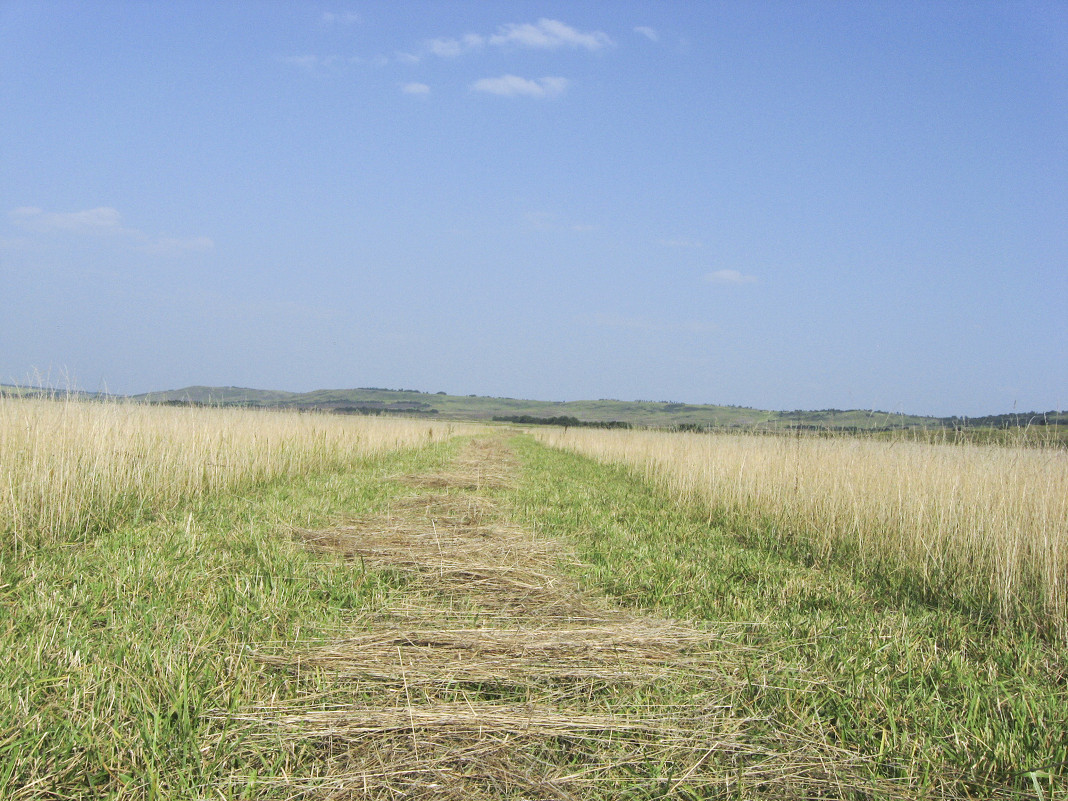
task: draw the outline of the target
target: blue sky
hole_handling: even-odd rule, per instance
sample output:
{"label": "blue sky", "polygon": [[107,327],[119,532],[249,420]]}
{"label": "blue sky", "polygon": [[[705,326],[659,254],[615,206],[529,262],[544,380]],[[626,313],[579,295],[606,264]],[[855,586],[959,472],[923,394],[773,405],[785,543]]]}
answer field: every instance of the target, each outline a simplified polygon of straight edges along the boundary
{"label": "blue sky", "polygon": [[546,399],[621,398],[738,404],[776,409],[859,408],[946,415],[1068,408],[1068,9],[1065,3],[751,2],[291,2],[0,2],[0,381],[24,383],[37,373],[56,383],[128,394],[204,383],[295,390],[375,386]]}

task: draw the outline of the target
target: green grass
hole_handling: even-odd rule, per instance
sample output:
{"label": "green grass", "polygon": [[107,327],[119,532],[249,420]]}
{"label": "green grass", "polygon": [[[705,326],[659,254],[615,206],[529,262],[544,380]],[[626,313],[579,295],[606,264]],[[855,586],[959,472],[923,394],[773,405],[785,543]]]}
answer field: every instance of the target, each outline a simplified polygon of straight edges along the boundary
{"label": "green grass", "polygon": [[522,521],[566,539],[587,566],[579,572],[583,583],[613,595],[620,603],[661,615],[709,622],[749,624],[746,639],[763,654],[747,668],[750,693],[738,701],[752,717],[766,720],[769,733],[785,726],[827,732],[842,744],[877,758],[881,775],[900,778],[918,794],[952,797],[988,797],[996,792],[1068,798],[1068,652],[1021,628],[994,628],[967,614],[928,604],[880,578],[868,578],[847,565],[816,563],[795,547],[778,547],[773,533],[721,526],[697,509],[682,507],[629,471],[520,440],[527,473],[515,497]]}
{"label": "green grass", "polygon": [[0,672],[0,798],[263,798],[251,777],[292,771],[301,758],[300,749],[248,748],[239,735],[219,738],[219,747],[204,749],[218,725],[212,712],[239,710],[308,690],[314,676],[299,682],[283,672],[268,670],[250,657],[250,646],[276,641],[295,642],[324,636],[360,613],[380,607],[404,589],[395,576],[305,552],[288,537],[289,526],[319,526],[379,509],[393,496],[408,491],[387,476],[441,464],[456,446],[442,445],[365,461],[354,471],[274,481],[248,488],[242,495],[216,495],[144,524],[105,531],[85,541],[32,551],[20,559],[0,551],[0,648],[5,656]]}

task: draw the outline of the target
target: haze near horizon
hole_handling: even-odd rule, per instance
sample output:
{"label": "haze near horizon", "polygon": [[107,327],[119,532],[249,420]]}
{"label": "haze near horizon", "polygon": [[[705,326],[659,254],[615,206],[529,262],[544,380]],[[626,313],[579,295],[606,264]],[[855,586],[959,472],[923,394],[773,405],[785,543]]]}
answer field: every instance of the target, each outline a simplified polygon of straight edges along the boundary
{"label": "haze near horizon", "polygon": [[863,408],[940,416],[1065,409],[1068,402],[1068,6],[1054,3],[327,3],[125,4],[0,0],[0,383],[28,383],[38,374],[85,389],[131,394],[205,384],[291,390],[377,386],[549,400],[650,399],[782,409]]}

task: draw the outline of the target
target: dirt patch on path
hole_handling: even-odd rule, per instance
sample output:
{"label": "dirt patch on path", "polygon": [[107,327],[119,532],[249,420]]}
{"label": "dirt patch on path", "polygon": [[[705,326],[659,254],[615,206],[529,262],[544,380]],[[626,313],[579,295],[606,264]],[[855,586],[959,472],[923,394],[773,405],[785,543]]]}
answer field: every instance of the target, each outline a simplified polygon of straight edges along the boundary
{"label": "dirt patch on path", "polygon": [[399,571],[411,589],[412,605],[364,618],[365,628],[332,642],[301,649],[258,649],[258,656],[269,668],[319,676],[332,691],[297,704],[273,705],[226,719],[252,736],[275,738],[281,747],[313,752],[305,776],[266,786],[296,798],[534,799],[703,797],[826,798],[873,792],[882,798],[898,796],[892,784],[876,787],[864,779],[865,760],[823,739],[786,731],[773,741],[752,734],[762,723],[737,717],[732,699],[754,687],[748,668],[752,650],[726,633],[628,613],[580,587],[563,568],[570,557],[557,542],[512,524],[499,491],[517,482],[518,466],[504,441],[476,440],[442,472],[401,477],[405,485],[425,491],[403,499],[382,515],[323,530],[296,530],[293,535],[308,549],[343,556],[368,568]]}

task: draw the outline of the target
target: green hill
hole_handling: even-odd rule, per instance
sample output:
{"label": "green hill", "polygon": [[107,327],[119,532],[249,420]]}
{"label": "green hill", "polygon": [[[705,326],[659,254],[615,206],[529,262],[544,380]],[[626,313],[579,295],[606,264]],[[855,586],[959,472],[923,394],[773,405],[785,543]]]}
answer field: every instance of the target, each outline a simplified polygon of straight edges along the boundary
{"label": "green hill", "polygon": [[[130,396],[131,401],[172,405],[200,405],[290,409],[347,414],[376,414],[409,415],[443,420],[502,421],[545,422],[566,417],[582,423],[615,423],[633,426],[700,430],[709,429],[834,430],[848,431],[951,430],[990,431],[1032,428],[1064,440],[1068,427],[1068,413],[1057,412],[1005,414],[974,418],[917,416],[865,410],[817,410],[773,411],[746,407],[659,401],[624,401],[607,399],[558,402],[470,395],[464,396],[382,388],[326,389],[302,393],[235,387],[192,386],[181,389]],[[23,388],[0,385],[0,397],[61,397],[70,394],[91,400],[105,397],[94,393],[57,391],[46,388]]]}
{"label": "green hill", "polygon": [[607,399],[575,401],[544,401],[470,395],[466,396],[377,388],[326,390],[299,393],[232,387],[194,387],[134,396],[135,401],[174,404],[236,405],[264,408],[282,408],[368,414],[380,413],[417,415],[443,419],[491,421],[495,418],[529,417],[543,419],[569,417],[585,422],[620,422],[636,426],[714,428],[820,428],[871,429],[925,427],[939,424],[939,418],[889,414],[885,412],[853,410],[831,410],[782,412],[743,407],[658,401],[624,401]]}

